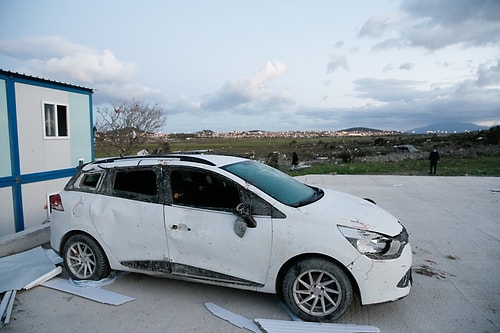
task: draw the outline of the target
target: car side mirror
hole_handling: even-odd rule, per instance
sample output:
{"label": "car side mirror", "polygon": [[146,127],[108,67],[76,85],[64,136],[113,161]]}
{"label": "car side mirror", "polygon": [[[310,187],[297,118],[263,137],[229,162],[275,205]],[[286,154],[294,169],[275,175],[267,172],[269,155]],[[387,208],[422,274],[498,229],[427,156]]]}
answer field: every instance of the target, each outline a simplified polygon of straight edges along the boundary
{"label": "car side mirror", "polygon": [[258,225],[256,221],[252,215],[249,206],[243,203],[240,203],[236,208],[237,215],[243,219],[248,228],[254,228]]}

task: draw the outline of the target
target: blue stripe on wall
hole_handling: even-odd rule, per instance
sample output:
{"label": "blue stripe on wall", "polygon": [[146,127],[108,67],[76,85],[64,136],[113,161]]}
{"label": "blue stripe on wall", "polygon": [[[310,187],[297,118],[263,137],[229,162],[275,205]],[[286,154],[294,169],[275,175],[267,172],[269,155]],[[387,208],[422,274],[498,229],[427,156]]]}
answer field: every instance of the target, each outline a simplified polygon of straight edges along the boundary
{"label": "blue stripe on wall", "polygon": [[25,184],[30,183],[43,181],[56,179],[68,177],[72,177],[76,172],[76,168],[70,168],[66,169],[63,169],[51,171],[42,172],[22,175],[21,184]]}
{"label": "blue stripe on wall", "polygon": [[68,169],[63,169],[43,172],[27,174],[24,174],[19,177],[9,176],[11,177],[0,177],[0,188],[5,187],[12,186],[16,184],[25,184],[44,181],[57,179],[61,178],[72,177],[76,172],[76,168],[66,168]]}
{"label": "blue stripe on wall", "polygon": [[24,217],[22,199],[22,191],[20,181],[20,165],[17,118],[17,111],[15,91],[15,80],[10,78],[6,80],[6,86],[7,108],[9,133],[10,139],[10,157],[13,182],[12,183],[13,207],[13,211],[15,219],[15,228],[16,232],[24,230]]}

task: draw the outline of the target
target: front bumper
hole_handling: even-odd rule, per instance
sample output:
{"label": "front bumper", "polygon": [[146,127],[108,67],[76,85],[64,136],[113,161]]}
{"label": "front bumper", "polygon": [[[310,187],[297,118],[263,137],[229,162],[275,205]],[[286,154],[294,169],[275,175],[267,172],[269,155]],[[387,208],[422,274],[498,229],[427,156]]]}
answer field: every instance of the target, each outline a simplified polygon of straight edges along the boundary
{"label": "front bumper", "polygon": [[397,300],[408,295],[410,291],[412,282],[411,277],[412,253],[410,244],[407,244],[404,249],[399,258],[388,260],[374,260],[364,256],[360,257],[347,267],[350,271],[356,281],[360,291],[361,303],[365,305]]}

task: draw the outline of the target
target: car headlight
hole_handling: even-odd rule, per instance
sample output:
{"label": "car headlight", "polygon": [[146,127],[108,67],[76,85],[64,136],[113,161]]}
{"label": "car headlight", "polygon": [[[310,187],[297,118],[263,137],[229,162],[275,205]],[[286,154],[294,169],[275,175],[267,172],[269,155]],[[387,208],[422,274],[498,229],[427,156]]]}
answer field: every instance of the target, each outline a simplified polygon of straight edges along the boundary
{"label": "car headlight", "polygon": [[408,234],[405,228],[403,226],[403,231],[395,237],[384,235],[376,232],[343,226],[337,226],[346,239],[362,254],[372,259],[376,259],[380,260],[385,259],[394,259],[400,256],[405,246],[408,242]]}

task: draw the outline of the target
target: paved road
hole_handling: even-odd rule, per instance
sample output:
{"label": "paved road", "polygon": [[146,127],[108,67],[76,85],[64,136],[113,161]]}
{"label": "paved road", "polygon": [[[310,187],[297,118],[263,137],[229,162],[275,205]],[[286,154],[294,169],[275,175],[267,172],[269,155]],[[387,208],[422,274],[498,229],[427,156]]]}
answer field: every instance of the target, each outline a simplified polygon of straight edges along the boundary
{"label": "paved road", "polygon": [[[500,178],[388,176],[355,176],[323,175],[299,177],[307,183],[371,198],[400,219],[409,231],[414,254],[414,269],[426,274],[414,273],[414,286],[409,296],[397,302],[361,307],[355,303],[339,322],[373,325],[385,332],[500,332],[500,227]],[[10,323],[1,330],[8,332],[248,332],[214,316],[204,308],[204,302],[212,302],[229,310],[249,318],[289,319],[276,296],[258,293],[157,278],[136,274],[127,274],[105,288],[135,297],[134,301],[118,306],[105,305],[40,286],[18,294]]]}

